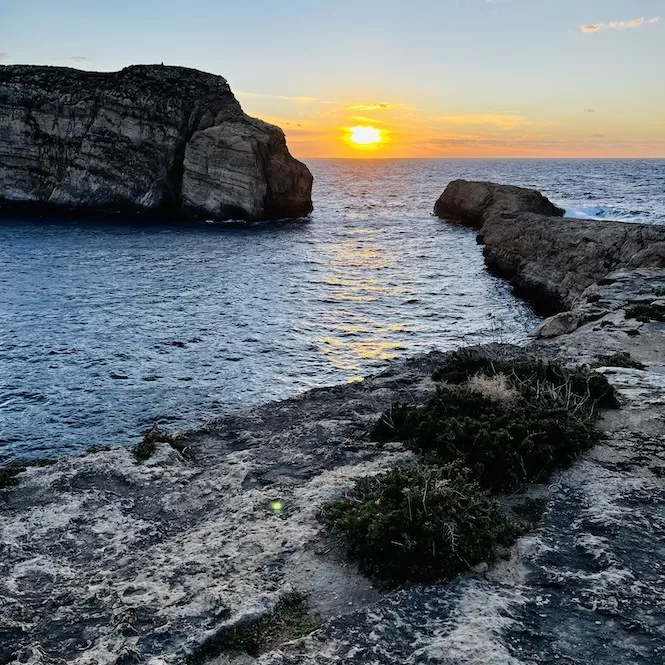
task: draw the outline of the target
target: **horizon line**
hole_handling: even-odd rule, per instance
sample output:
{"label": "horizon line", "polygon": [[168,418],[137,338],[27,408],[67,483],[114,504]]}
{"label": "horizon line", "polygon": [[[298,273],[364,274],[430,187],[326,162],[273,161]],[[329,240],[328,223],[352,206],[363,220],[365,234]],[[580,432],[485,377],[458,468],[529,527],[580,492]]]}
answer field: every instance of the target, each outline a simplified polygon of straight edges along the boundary
{"label": "horizon line", "polygon": [[448,156],[434,157],[362,157],[348,156],[312,157],[291,155],[298,160],[332,160],[359,161],[376,161],[417,160],[421,161],[426,160],[464,160],[468,161],[479,160],[490,160],[505,161],[512,160],[516,161],[539,160],[546,160],[555,161],[559,160],[580,161],[665,161],[665,155],[655,157],[651,156],[647,157],[640,156],[622,157],[618,156],[610,157],[586,157],[582,156],[572,157],[563,156],[559,157],[544,156],[542,157],[525,156],[513,157],[482,156],[464,157],[452,157]]}

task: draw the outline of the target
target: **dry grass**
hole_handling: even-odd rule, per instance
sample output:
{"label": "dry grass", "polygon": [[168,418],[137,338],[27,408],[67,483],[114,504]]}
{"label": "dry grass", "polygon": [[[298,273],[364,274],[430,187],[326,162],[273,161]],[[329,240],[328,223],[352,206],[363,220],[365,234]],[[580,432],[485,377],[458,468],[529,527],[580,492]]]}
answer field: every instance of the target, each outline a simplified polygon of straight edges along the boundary
{"label": "dry grass", "polygon": [[467,389],[490,401],[504,404],[512,402],[519,396],[519,392],[511,383],[507,375],[503,373],[499,373],[492,376],[488,376],[484,374],[478,374],[470,378],[466,384]]}

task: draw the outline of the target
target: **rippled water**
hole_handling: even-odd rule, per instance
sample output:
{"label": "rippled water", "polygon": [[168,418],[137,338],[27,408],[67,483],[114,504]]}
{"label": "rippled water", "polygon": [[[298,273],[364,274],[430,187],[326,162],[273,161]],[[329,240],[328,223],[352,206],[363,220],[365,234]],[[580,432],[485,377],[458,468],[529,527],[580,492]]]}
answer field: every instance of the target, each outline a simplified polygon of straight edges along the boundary
{"label": "rippled water", "polygon": [[437,347],[447,349],[466,343],[521,340],[538,320],[524,304],[513,298],[506,283],[487,274],[473,232],[443,223],[429,213],[447,182],[457,177],[478,178],[536,186],[569,209],[589,208],[626,219],[663,223],[664,162],[574,162],[426,160],[355,161],[315,160],[308,164],[315,175],[314,212],[310,221],[242,226],[141,226],[137,224],[5,220],[0,223],[0,463],[19,456],[52,455],[99,445],[133,442],[155,420],[175,430],[190,426],[237,408],[295,393],[311,387],[353,380],[382,368],[388,360]]}

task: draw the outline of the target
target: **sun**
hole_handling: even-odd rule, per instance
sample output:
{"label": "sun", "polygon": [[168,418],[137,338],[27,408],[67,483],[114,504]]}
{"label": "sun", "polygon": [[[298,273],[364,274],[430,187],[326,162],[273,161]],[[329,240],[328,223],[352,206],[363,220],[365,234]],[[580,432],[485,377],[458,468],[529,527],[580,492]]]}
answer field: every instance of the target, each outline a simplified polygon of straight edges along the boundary
{"label": "sun", "polygon": [[351,142],[360,145],[368,145],[382,143],[382,131],[371,126],[362,126],[360,125],[349,128],[351,133],[349,138]]}

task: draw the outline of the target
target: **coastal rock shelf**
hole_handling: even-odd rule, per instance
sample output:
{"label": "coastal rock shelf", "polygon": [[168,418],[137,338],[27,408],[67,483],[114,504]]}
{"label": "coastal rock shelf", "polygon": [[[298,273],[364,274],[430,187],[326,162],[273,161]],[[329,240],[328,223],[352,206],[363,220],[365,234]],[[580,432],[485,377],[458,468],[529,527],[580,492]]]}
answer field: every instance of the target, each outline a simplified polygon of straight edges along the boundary
{"label": "coastal rock shelf", "polygon": [[550,216],[563,216],[564,210],[554,205],[538,191],[514,186],[496,184],[489,182],[475,182],[463,180],[455,180],[448,185],[435,204],[434,211],[438,216],[475,228],[481,228],[489,214],[498,211],[506,213],[532,213]]}
{"label": "coastal rock shelf", "polygon": [[290,156],[282,130],[245,114],[223,78],[183,67],[133,66],[114,73],[85,72],[67,68],[16,65],[0,67],[0,215],[19,211],[22,216],[36,212],[116,214],[136,212],[167,215],[179,218],[222,220],[230,218],[252,220],[301,217],[311,212],[312,177],[306,166]]}

